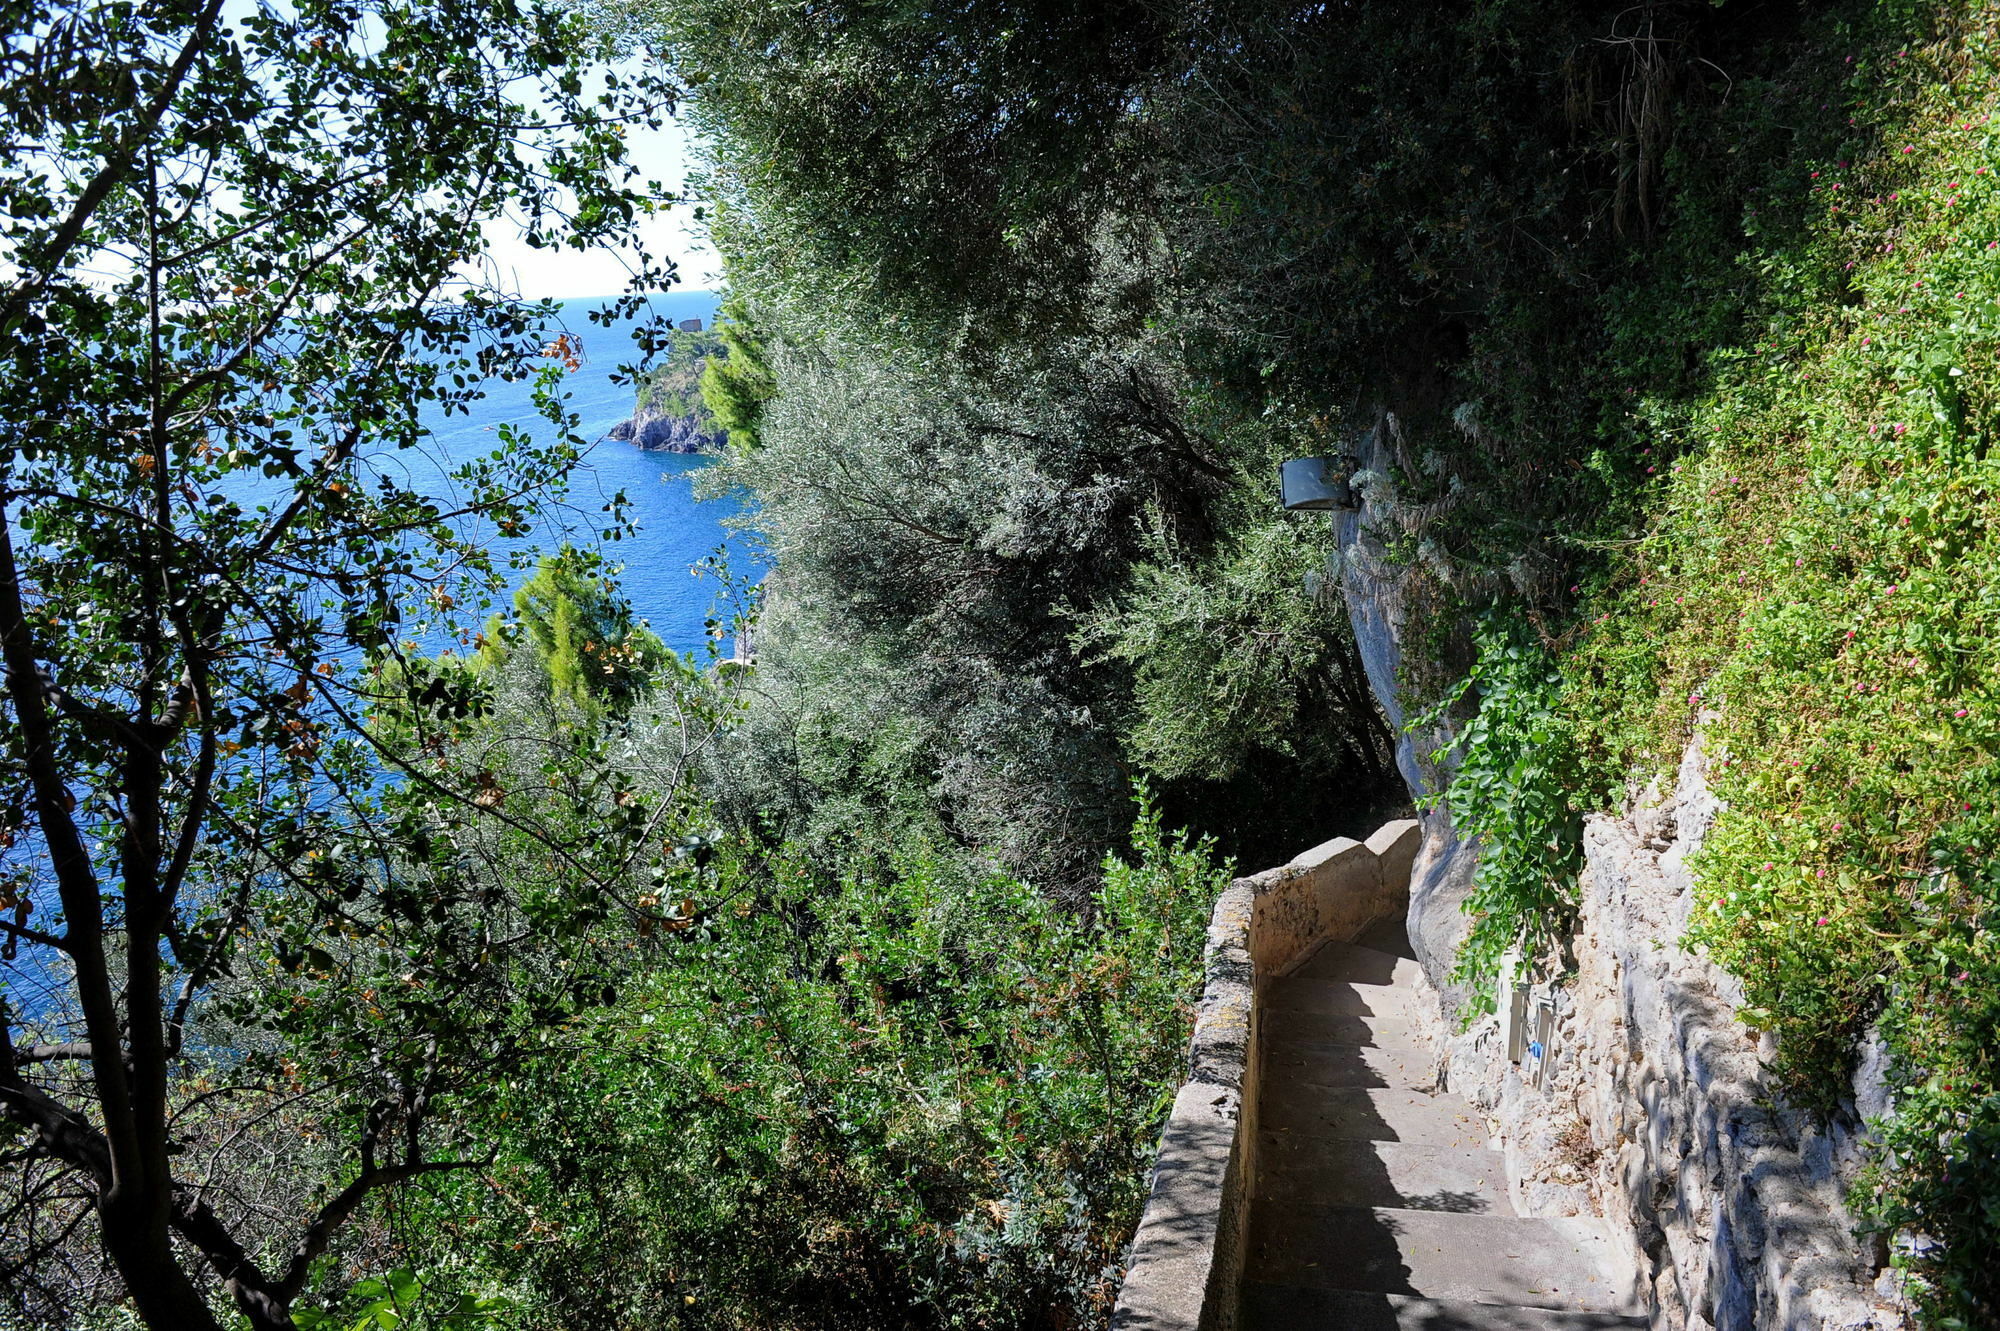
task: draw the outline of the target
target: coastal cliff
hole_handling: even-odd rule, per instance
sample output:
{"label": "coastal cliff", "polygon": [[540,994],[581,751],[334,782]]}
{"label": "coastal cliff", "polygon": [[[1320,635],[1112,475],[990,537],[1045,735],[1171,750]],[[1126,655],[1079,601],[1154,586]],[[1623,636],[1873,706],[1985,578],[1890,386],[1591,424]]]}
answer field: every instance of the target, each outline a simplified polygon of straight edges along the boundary
{"label": "coastal cliff", "polygon": [[717,451],[725,437],[722,432],[696,414],[680,414],[662,410],[654,403],[641,403],[632,417],[615,425],[607,436],[612,439],[632,443],[643,450],[690,454]]}
{"label": "coastal cliff", "polygon": [[608,438],[631,443],[644,450],[688,454],[718,451],[727,436],[701,399],[700,379],[710,358],[727,356],[716,333],[704,330],[700,319],[685,320],[671,336],[667,362],[640,383],[633,416],[611,428]]}

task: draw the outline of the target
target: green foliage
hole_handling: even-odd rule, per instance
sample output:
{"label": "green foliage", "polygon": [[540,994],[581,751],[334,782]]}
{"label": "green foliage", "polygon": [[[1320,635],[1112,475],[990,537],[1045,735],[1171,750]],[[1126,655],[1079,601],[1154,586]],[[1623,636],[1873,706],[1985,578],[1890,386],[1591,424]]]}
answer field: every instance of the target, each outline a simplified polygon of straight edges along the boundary
{"label": "green foliage", "polygon": [[396,1268],[382,1277],[370,1277],[354,1283],[337,1312],[301,1308],[292,1318],[298,1331],[395,1331],[399,1328],[437,1328],[441,1331],[459,1331],[499,1325],[512,1305],[506,1298],[489,1294],[474,1294],[458,1289],[453,1282],[434,1275],[426,1277],[406,1268]]}
{"label": "green foliage", "polygon": [[[361,719],[377,703],[406,704],[442,747],[480,711],[478,691],[439,671],[404,675],[415,696],[389,700],[350,662],[404,653],[405,615],[481,605],[507,577],[491,537],[526,533],[585,446],[559,392],[566,338],[555,305],[520,303],[479,278],[487,227],[515,217],[531,245],[622,243],[646,200],[630,181],[622,131],[659,120],[665,87],[650,73],[586,95],[575,70],[608,52],[564,7],[510,0],[226,6],[213,0],[136,5],[0,5],[0,651],[0,895],[5,901],[0,1061],[7,1302],[23,1321],[64,1326],[121,1297],[147,1326],[199,1331],[233,1320],[282,1331],[336,1244],[367,1244],[346,1225],[382,1192],[479,1159],[452,1111],[520,1052],[539,1011],[564,1007],[584,948],[572,937],[543,953],[510,886],[481,877],[477,855],[510,794],[488,763],[444,764],[442,748],[392,748]],[[467,409],[494,376],[534,382],[541,426],[504,428],[491,451],[462,461],[433,454],[429,423]],[[625,828],[609,790],[584,789],[561,836],[524,818],[506,825],[569,869]],[[591,862],[547,891],[554,915],[586,912],[606,891]],[[20,1055],[51,1041],[70,1046],[59,1061]],[[643,260],[635,291],[664,279]]]}
{"label": "green foliage", "polygon": [[706,408],[719,427],[726,431],[732,447],[743,452],[757,447],[759,440],[759,427],[765,404],[778,391],[765,340],[741,296],[732,296],[723,302],[714,330],[725,355],[709,358],[700,374],[699,393]]}
{"label": "green foliage", "polygon": [[1086,627],[1083,642],[1135,668],[1135,717],[1127,742],[1148,768],[1166,777],[1231,777],[1260,754],[1291,755],[1304,745],[1366,727],[1367,710],[1358,726],[1301,714],[1317,699],[1325,712],[1328,693],[1359,674],[1345,617],[1307,589],[1307,579],[1324,578],[1331,541],[1282,520],[1266,522],[1202,565],[1178,562],[1165,550],[1162,561],[1137,568],[1129,600]]}
{"label": "green foliage", "polygon": [[[1743,167],[1755,188],[1681,198],[1702,236],[1742,231],[1716,281],[1733,280],[1742,322],[1706,350],[1699,392],[1638,394],[1630,404],[1646,516],[1583,582],[1564,711],[1604,775],[1667,768],[1698,728],[1721,811],[1695,864],[1698,905],[1691,935],[1744,983],[1746,1023],[1777,1036],[1776,1071],[1790,1100],[1826,1114],[1849,1112],[1857,1046],[1873,1027],[1888,1044],[1894,1112],[1878,1125],[1882,1154],[1854,1200],[1876,1225],[1923,1236],[1899,1249],[1934,1325],[1989,1325],[1995,1314],[1992,1144],[1997,1107],[1993,855],[2000,752],[1993,681],[2000,676],[2000,557],[1990,522],[1999,409],[1990,369],[2000,338],[1993,246],[2000,243],[2000,194],[1993,175],[1994,15],[1988,6],[1947,7],[1929,33],[1889,14],[1829,31],[1783,96],[1793,104],[1833,103],[1812,153],[1780,138]],[[1653,330],[1688,316],[1680,282],[1641,280],[1614,322],[1620,354],[1643,368]]]}
{"label": "green foliage", "polygon": [[757,806],[793,819],[785,830],[802,835],[811,809],[904,799],[881,785],[884,758],[903,769],[936,830],[985,847],[1044,887],[1082,897],[1123,824],[1124,787],[1115,738],[1100,718],[1115,714],[1122,678],[1075,657],[1068,606],[1115,589],[1141,548],[1138,519],[1148,499],[1164,501],[1164,522],[1198,523],[1219,465],[1155,403],[1164,388],[1112,349],[1084,342],[1015,355],[979,370],[940,356],[829,339],[817,344],[783,344],[771,357],[785,391],[766,405],[755,450],[734,451],[712,480],[743,485],[758,501],[755,522],[777,570],[758,636],[759,698],[739,750],[719,757],[719,782],[770,774],[728,797],[732,821],[748,822]]}
{"label": "green foliage", "polygon": [[1450,782],[1438,798],[1461,836],[1479,839],[1480,857],[1464,909],[1475,917],[1451,978],[1472,987],[1468,1017],[1493,1011],[1493,984],[1503,954],[1513,947],[1532,959],[1570,932],[1575,917],[1574,879],[1581,862],[1581,818],[1584,798],[1575,746],[1561,708],[1561,675],[1553,658],[1522,624],[1491,616],[1475,635],[1477,662],[1462,685],[1409,727],[1429,731],[1471,695],[1478,710],[1459,727],[1453,749],[1433,756],[1450,770]]}
{"label": "green foliage", "polygon": [[1132,173],[1149,162],[1132,150],[1134,95],[1162,69],[1177,16],[1174,7],[1123,0],[1083,8],[1040,0],[997,0],[944,11],[853,3],[797,8],[743,0],[640,1],[622,6],[697,92],[690,114],[712,142],[719,239],[743,279],[756,270],[755,296],[792,301],[802,319],[823,302],[876,308],[934,330],[955,329],[968,305],[980,312],[982,328],[1031,329],[1085,284],[1098,262],[1094,237],[1108,202],[1136,192]]}
{"label": "green foliage", "polygon": [[[514,600],[521,630],[533,645],[554,696],[581,709],[606,708],[622,714],[674,664],[672,654],[649,628],[634,623],[629,606],[601,576],[601,560],[565,544],[557,554],[541,558],[536,575],[515,591]],[[489,668],[503,661],[509,651],[507,630],[497,620],[488,625],[478,662]]]}
{"label": "green foliage", "polygon": [[[486,1187],[439,1196],[432,1222],[465,1228],[533,1293],[527,1326],[683,1325],[842,1328],[1027,1327],[1102,1321],[1118,1285],[1118,1263],[1145,1199],[1144,1167],[1182,1072],[1210,904],[1227,880],[1198,847],[1164,834],[1157,814],[1141,801],[1130,860],[1109,860],[1088,914],[1073,914],[1011,876],[916,841],[888,849],[864,836],[808,852],[729,840],[670,910],[653,958],[619,1003],[550,1035],[572,1058],[506,1072],[506,1147]],[[619,1269],[619,1281],[574,1281],[577,1266]]]}

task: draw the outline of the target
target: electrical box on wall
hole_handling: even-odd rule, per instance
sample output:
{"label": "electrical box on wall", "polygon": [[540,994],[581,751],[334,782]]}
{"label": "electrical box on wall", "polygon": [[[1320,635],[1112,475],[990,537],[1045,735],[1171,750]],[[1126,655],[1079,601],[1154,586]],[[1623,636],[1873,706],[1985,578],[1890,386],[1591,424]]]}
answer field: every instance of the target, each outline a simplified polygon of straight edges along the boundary
{"label": "electrical box on wall", "polygon": [[1518,951],[1510,950],[1500,959],[1495,1006],[1500,1019],[1502,1040],[1509,1061],[1519,1063],[1524,1056],[1528,1042],[1527,1025],[1530,986],[1525,965]]}

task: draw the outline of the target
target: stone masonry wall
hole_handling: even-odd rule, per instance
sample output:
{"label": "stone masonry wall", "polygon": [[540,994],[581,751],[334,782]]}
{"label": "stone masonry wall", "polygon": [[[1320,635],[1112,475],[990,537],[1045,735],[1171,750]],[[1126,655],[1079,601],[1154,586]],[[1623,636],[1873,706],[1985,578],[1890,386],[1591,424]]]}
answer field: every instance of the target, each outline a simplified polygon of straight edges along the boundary
{"label": "stone masonry wall", "polygon": [[[1693,898],[1687,863],[1716,814],[1697,744],[1685,756],[1676,790],[1623,816],[1588,819],[1573,974],[1530,985],[1529,997],[1552,1008],[1551,1039],[1517,1063],[1508,1058],[1501,1018],[1489,1017],[1445,1041],[1447,1085],[1490,1113],[1505,1152],[1517,1208],[1528,1216],[1599,1215],[1624,1225],[1632,1259],[1652,1289],[1654,1326],[1673,1331],[1885,1331],[1905,1325],[1900,1299],[1877,1247],[1858,1239],[1843,1200],[1863,1156],[1858,1117],[1822,1128],[1805,1115],[1775,1110],[1763,1068],[1770,1044],[1735,1018],[1743,998],[1734,977],[1680,946]],[[1856,1093],[1861,1114],[1881,1112],[1880,1092],[1865,1067]]]}

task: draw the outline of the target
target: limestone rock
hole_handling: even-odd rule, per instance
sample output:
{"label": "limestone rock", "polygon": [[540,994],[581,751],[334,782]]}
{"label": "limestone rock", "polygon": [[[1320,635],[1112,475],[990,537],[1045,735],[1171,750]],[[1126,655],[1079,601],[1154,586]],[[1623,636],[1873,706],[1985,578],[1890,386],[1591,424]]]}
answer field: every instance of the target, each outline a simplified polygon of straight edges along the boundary
{"label": "limestone rock", "polygon": [[[1372,690],[1398,739],[1395,755],[1400,775],[1419,807],[1442,789],[1450,774],[1432,758],[1452,744],[1456,732],[1448,720],[1404,734],[1408,714],[1399,684],[1405,636],[1415,626],[1404,593],[1411,570],[1389,559],[1384,534],[1411,520],[1410,512],[1399,505],[1388,477],[1396,471],[1394,417],[1388,416],[1356,446],[1362,465],[1361,508],[1335,513],[1341,583],[1357,647]],[[1447,1018],[1455,1018],[1468,995],[1448,978],[1470,923],[1461,908],[1470,892],[1478,848],[1458,836],[1445,809],[1432,808],[1420,813],[1424,837],[1413,872],[1408,924],[1410,943],[1430,982],[1444,1001]]]}
{"label": "limestone rock", "polygon": [[704,432],[696,417],[662,414],[649,405],[640,407],[633,417],[614,426],[607,435],[611,439],[633,443],[643,450],[691,454],[715,451],[721,446],[724,436],[718,432]]}

